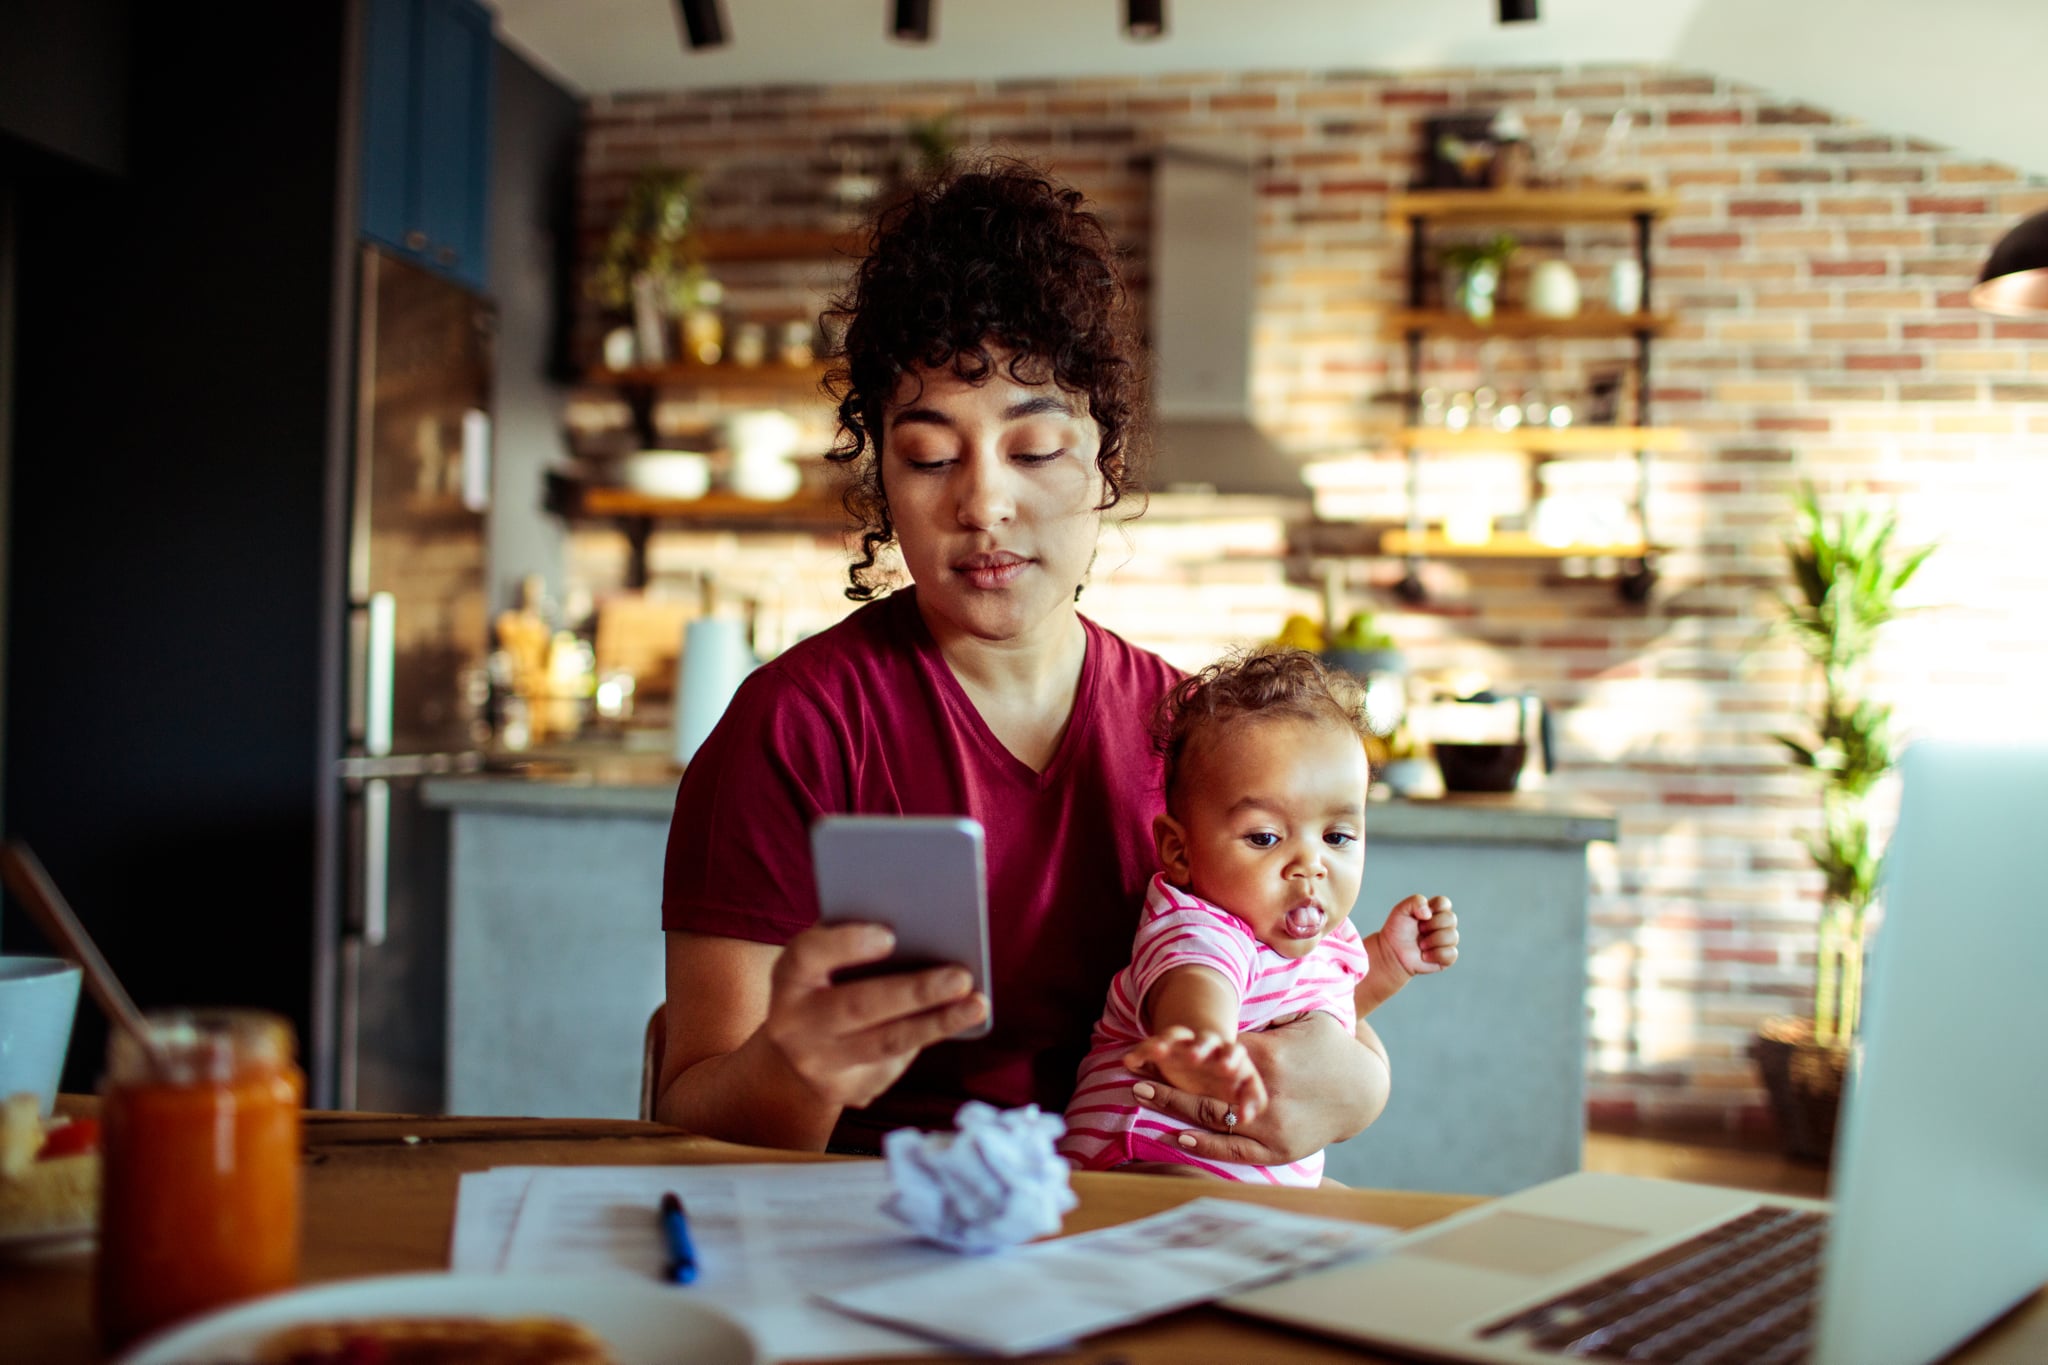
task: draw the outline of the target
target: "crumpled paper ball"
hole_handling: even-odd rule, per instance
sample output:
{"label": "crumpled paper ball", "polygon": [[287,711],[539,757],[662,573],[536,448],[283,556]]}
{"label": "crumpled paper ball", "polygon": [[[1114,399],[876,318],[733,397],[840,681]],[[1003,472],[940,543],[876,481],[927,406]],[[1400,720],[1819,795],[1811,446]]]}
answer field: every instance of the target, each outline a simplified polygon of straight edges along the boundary
{"label": "crumpled paper ball", "polygon": [[1017,1245],[1059,1230],[1063,1214],[1078,1202],[1070,1187],[1068,1164],[1056,1154],[1053,1144],[1066,1128],[1062,1118],[1042,1113],[1035,1104],[1005,1111],[980,1101],[968,1101],[957,1111],[955,1133],[927,1133],[909,1127],[885,1135],[884,1154],[893,1191],[882,1208],[929,1239],[955,1250],[980,1253]]}

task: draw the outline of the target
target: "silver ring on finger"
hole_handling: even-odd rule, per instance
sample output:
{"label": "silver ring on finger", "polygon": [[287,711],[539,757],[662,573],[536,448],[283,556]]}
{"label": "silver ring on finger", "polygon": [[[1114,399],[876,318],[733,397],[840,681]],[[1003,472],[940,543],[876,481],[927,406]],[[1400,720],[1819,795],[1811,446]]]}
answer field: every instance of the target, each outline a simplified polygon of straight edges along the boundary
{"label": "silver ring on finger", "polygon": [[1238,1122],[1238,1116],[1234,1108],[1226,1111],[1223,1121],[1226,1127],[1234,1128]]}

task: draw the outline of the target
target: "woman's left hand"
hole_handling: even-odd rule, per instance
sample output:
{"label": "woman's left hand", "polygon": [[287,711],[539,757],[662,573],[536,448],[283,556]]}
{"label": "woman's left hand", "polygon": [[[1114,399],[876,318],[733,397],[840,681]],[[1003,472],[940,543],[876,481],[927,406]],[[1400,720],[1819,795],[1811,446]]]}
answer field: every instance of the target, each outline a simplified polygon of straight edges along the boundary
{"label": "woman's left hand", "polygon": [[1138,1104],[1197,1126],[1178,1136],[1188,1154],[1207,1160],[1259,1165],[1282,1165],[1297,1161],[1361,1131],[1376,1118],[1386,1102],[1390,1077],[1383,1055],[1345,1031],[1332,1015],[1315,1011],[1239,1037],[1266,1083],[1270,1103],[1254,1120],[1231,1122],[1234,1114],[1228,1102],[1183,1091],[1156,1080],[1141,1081],[1133,1088]]}

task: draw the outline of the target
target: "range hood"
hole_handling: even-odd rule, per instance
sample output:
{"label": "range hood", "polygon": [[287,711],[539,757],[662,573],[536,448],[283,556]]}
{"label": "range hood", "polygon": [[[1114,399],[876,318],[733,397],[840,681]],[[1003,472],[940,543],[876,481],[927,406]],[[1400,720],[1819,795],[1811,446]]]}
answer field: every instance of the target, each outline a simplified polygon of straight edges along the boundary
{"label": "range hood", "polygon": [[1277,447],[1252,421],[1250,397],[1252,326],[1256,284],[1256,196],[1251,153],[1227,146],[1174,144],[1160,149],[1154,162],[1150,332],[1153,367],[1153,460],[1148,484],[1157,493],[1203,488],[1223,494],[1307,497],[1300,465]]}

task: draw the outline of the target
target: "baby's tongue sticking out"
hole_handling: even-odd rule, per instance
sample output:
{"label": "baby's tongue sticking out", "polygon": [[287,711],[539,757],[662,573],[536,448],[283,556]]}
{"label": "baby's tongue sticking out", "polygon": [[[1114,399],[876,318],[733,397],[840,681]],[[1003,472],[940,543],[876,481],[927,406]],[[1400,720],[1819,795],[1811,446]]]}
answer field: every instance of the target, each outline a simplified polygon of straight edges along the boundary
{"label": "baby's tongue sticking out", "polygon": [[1325,915],[1319,906],[1311,903],[1298,906],[1288,912],[1285,921],[1285,930],[1289,936],[1297,939],[1314,937],[1321,929]]}

